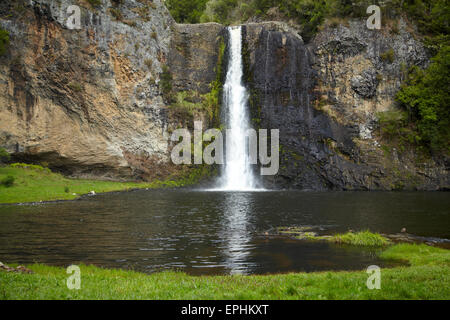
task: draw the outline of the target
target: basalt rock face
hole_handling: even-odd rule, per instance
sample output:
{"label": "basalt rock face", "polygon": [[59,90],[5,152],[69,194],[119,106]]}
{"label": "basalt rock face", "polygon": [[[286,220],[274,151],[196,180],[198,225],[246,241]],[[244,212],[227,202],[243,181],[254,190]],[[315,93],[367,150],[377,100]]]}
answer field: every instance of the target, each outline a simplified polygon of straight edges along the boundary
{"label": "basalt rock face", "polygon": [[[213,83],[223,80],[226,55],[222,45],[227,42],[226,28],[217,24],[177,25],[160,0],[103,1],[101,6],[94,8],[84,0],[75,2],[81,9],[81,30],[70,30],[67,26],[68,8],[74,1],[55,0],[13,1],[0,1],[0,26],[10,33],[11,42],[5,55],[0,58],[0,147],[6,148],[17,161],[45,163],[72,176],[117,179],[142,179],[165,178],[181,169],[170,161],[171,131],[186,122],[172,116],[174,110],[164,93],[164,70],[169,70],[172,99],[185,92],[186,104],[201,103]],[[407,188],[432,190],[449,189],[448,161],[436,159],[420,161],[414,151],[385,153],[378,132],[378,112],[392,109],[394,97],[404,77],[404,70],[413,64],[425,67],[430,61],[421,43],[414,38],[407,25],[401,21],[398,33],[367,30],[363,21],[352,21],[348,25],[325,29],[306,45],[299,34],[285,24],[275,22],[246,24],[243,29],[243,52],[245,81],[250,93],[249,107],[255,127],[280,130],[280,171],[276,176],[263,178],[266,187],[324,190],[362,189],[366,190]],[[205,129],[213,123],[206,121]]]}
{"label": "basalt rock face", "polygon": [[263,23],[246,25],[246,45],[249,56],[247,66],[248,81],[252,93],[250,102],[253,120],[258,127],[266,129],[280,129],[280,169],[279,174],[273,177],[266,177],[264,182],[265,186],[321,190],[332,188],[339,182],[329,180],[326,175],[337,166],[330,161],[338,162],[338,166],[353,166],[336,156],[331,160],[332,155],[322,141],[328,138],[333,137],[345,145],[348,149],[352,148],[350,133],[346,128],[333,121],[327,114],[315,110],[312,106],[315,96],[314,90],[318,76],[316,70],[312,69],[313,57],[312,52],[303,42],[302,38],[293,31],[284,29],[282,24]]}
{"label": "basalt rock face", "polygon": [[[168,124],[167,113],[158,87],[159,75],[169,51],[172,20],[164,5],[157,0],[149,8],[147,2],[127,1],[118,7],[108,1],[98,8],[92,8],[87,2],[81,1],[77,3],[81,8],[81,30],[71,30],[67,27],[68,9],[73,1],[1,1],[2,17],[0,25],[10,33],[11,42],[7,54],[0,59],[0,145],[10,151],[15,159],[30,162],[46,162],[53,169],[58,169],[74,176],[111,178],[115,179],[142,178],[164,172],[168,158],[168,144],[166,134]],[[120,21],[113,17],[114,10],[121,13]]]}
{"label": "basalt rock face", "polygon": [[[173,65],[174,91],[194,88],[204,92],[208,90],[208,82],[215,77],[214,62],[218,45],[215,40],[222,27],[212,25],[188,27],[177,26],[161,0],[151,0],[101,1],[101,6],[93,7],[86,1],[67,1],[38,0],[34,1],[1,1],[0,6],[0,26],[9,32],[11,41],[6,54],[0,58],[0,147],[6,148],[16,161],[44,163],[71,176],[111,179],[143,179],[164,178],[181,169],[170,161],[170,130],[177,125],[170,117],[170,108],[164,100],[161,87],[161,75],[165,65]],[[74,13],[70,6],[74,4],[81,8],[81,29],[69,29],[67,22]],[[173,59],[174,47],[193,52],[185,64],[178,67]],[[185,33],[189,35],[188,44],[183,43]]]}
{"label": "basalt rock face", "polygon": [[399,33],[393,35],[383,31],[371,31],[366,28],[364,21],[351,21],[349,25],[323,29],[307,46],[295,31],[280,23],[262,23],[245,25],[245,46],[246,82],[251,92],[250,107],[254,125],[259,128],[280,130],[280,170],[278,176],[262,178],[267,187],[294,188],[317,190],[376,190],[409,189],[432,190],[449,189],[448,161],[436,159],[422,160],[412,150],[401,154],[395,150],[389,154],[383,151],[377,125],[379,112],[394,108],[396,94],[404,77],[404,70],[413,65],[424,67],[428,64],[429,58],[424,48],[407,30],[407,25],[401,21]]}
{"label": "basalt rock face", "polygon": [[170,117],[176,124],[171,127],[181,127],[190,129],[192,134],[194,121],[202,121],[203,130],[220,126],[220,101],[221,89],[224,79],[226,65],[225,48],[227,34],[225,26],[215,23],[207,23],[203,24],[174,24],[167,66],[170,66],[171,82],[172,88],[165,101],[170,107]]}
{"label": "basalt rock face", "polygon": [[224,41],[226,34],[226,30],[222,25],[215,23],[207,23],[194,25],[178,24],[174,25],[174,30],[169,58],[170,69],[173,76],[173,84],[175,91],[196,91],[202,94],[208,93],[210,89],[209,85],[216,80],[219,55],[218,49],[221,41]]}

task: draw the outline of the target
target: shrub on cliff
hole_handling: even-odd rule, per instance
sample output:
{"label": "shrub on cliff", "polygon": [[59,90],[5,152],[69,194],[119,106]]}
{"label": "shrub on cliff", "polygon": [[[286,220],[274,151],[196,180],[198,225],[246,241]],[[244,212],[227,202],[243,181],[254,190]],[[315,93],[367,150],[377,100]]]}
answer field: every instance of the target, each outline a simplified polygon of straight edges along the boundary
{"label": "shrub on cliff", "polygon": [[448,22],[450,19],[450,8],[448,0],[421,0],[407,1],[395,0],[394,2],[401,3],[401,8],[418,24],[420,32],[428,34],[450,34],[450,27]]}
{"label": "shrub on cliff", "polygon": [[380,54],[380,57],[382,61],[389,63],[393,63],[395,58],[395,54],[393,49],[392,48]]}
{"label": "shrub on cliff", "polygon": [[0,56],[1,56],[6,53],[7,48],[9,44],[10,39],[9,36],[9,32],[6,30],[0,28]]}
{"label": "shrub on cliff", "polygon": [[10,159],[10,155],[4,148],[0,148],[0,163],[9,161]]}
{"label": "shrub on cliff", "polygon": [[121,11],[118,9],[114,8],[110,8],[109,10],[111,14],[117,21],[121,21],[123,20],[123,16]]}
{"label": "shrub on cliff", "polygon": [[441,151],[450,152],[450,65],[450,46],[444,46],[432,60],[432,62],[428,68],[424,70],[414,67],[411,71],[406,82],[398,93],[397,98],[403,108],[408,112],[410,121],[416,123],[421,142],[425,145],[432,151],[437,152]]}
{"label": "shrub on cliff", "polygon": [[159,84],[164,97],[166,100],[170,100],[170,94],[172,90],[172,75],[169,69],[165,64],[162,68],[162,72],[160,76],[160,82]]}

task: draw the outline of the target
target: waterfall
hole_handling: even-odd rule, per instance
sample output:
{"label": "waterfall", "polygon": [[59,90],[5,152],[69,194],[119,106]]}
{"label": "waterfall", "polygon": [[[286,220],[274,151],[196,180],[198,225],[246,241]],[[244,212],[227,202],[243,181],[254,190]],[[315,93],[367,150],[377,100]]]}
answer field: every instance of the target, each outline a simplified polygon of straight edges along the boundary
{"label": "waterfall", "polygon": [[249,118],[247,110],[247,104],[248,96],[247,91],[242,82],[243,73],[242,50],[242,34],[241,27],[228,27],[229,37],[229,56],[228,69],[224,86],[224,100],[223,100],[226,117],[226,127],[232,130],[227,130],[226,140],[227,150],[224,169],[222,173],[220,189],[225,190],[229,190],[242,191],[255,189],[255,183],[249,157],[247,150],[247,142],[246,133],[250,126]]}

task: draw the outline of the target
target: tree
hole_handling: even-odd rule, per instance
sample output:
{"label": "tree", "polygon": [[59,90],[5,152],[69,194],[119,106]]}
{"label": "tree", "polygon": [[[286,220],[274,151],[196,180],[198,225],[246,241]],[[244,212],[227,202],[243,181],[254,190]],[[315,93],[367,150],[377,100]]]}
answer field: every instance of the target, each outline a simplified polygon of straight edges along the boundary
{"label": "tree", "polygon": [[432,62],[427,69],[423,70],[416,67],[412,69],[407,82],[397,94],[397,99],[405,109],[409,112],[411,120],[416,122],[421,140],[425,144],[433,151],[450,151],[450,46],[443,46],[432,60]]}
{"label": "tree", "polygon": [[173,18],[179,23],[200,23],[200,18],[202,14],[206,7],[207,0],[190,0],[188,1],[184,0],[167,0],[166,5],[170,12]]}

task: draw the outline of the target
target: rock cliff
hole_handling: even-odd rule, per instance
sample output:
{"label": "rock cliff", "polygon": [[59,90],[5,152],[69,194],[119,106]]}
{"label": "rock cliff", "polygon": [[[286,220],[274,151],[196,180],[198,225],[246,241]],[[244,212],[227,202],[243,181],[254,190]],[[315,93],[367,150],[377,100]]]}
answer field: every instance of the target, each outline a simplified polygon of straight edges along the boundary
{"label": "rock cliff", "polygon": [[392,152],[385,152],[378,128],[378,113],[394,108],[396,94],[408,68],[413,65],[424,67],[428,64],[429,58],[422,44],[413,37],[413,31],[404,21],[400,21],[398,33],[393,34],[386,30],[367,30],[364,21],[356,20],[344,25],[324,28],[309,44],[304,44],[300,35],[282,23],[262,23],[246,25],[246,67],[247,83],[251,91],[250,105],[255,126],[271,129],[280,129],[280,171],[277,176],[264,178],[266,184],[280,187],[319,190],[382,190],[403,189],[436,190],[449,188],[448,159],[423,159],[411,149],[400,154],[394,147]]}
{"label": "rock cliff", "polygon": [[[220,24],[179,25],[175,23],[160,0],[102,1],[98,8],[83,0],[75,1],[24,0],[20,1],[2,1],[0,5],[0,26],[9,32],[11,41],[6,54],[0,58],[0,146],[11,152],[15,160],[45,163],[72,176],[111,179],[143,179],[166,178],[181,170],[170,162],[171,143],[169,139],[172,130],[181,125],[191,125],[194,118],[204,119],[209,127],[220,122],[220,90],[226,64],[226,31]],[[264,179],[267,186],[321,190],[422,189],[433,190],[449,188],[448,161],[436,159],[419,161],[415,151],[386,153],[377,129],[377,113],[393,107],[395,94],[403,80],[405,68],[413,64],[425,67],[429,61],[427,53],[408,25],[402,22],[397,33],[367,30],[363,21],[350,21],[348,25],[325,28],[307,45],[295,30],[279,22],[251,23],[244,26],[244,49],[245,81],[251,94],[249,103],[255,127],[280,129],[280,146],[281,165],[279,175]],[[68,7],[73,3],[81,8],[81,30],[67,29]]]}
{"label": "rock cliff", "polygon": [[0,59],[0,144],[9,150],[17,160],[47,162],[51,168],[59,169],[71,175],[110,178],[127,178],[158,173],[160,165],[166,166],[168,145],[166,137],[168,123],[166,110],[158,87],[159,75],[167,58],[170,44],[171,29],[174,23],[164,5],[157,0],[152,2],[127,1],[118,8],[108,1],[108,5],[95,8],[83,0],[77,3],[81,8],[81,30],[69,30],[66,25],[68,17],[67,10],[72,1],[2,1],[0,8],[2,13],[1,26],[10,32],[10,45],[7,54]]}

